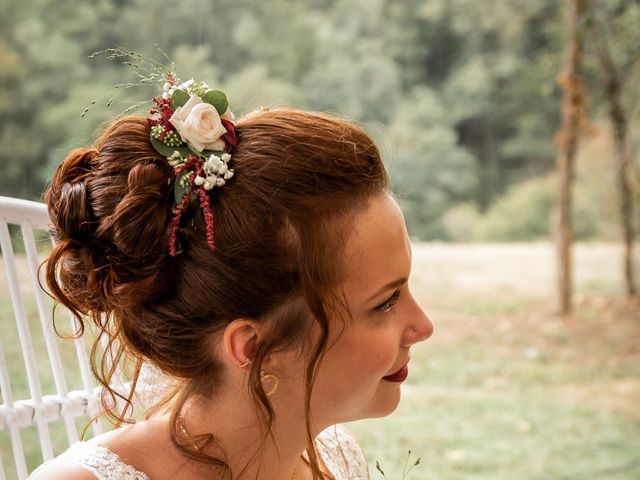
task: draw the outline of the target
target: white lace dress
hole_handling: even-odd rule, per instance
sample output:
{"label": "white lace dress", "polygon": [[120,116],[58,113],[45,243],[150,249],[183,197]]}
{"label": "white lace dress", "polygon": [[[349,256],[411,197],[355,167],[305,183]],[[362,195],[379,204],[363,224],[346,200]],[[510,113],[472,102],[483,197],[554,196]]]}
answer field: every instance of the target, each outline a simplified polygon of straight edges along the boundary
{"label": "white lace dress", "polygon": [[[329,428],[320,433],[316,439],[316,445],[323,461],[336,480],[369,480],[369,474],[366,459],[361,449],[354,438],[343,428],[337,425]],[[94,474],[97,480],[151,480],[146,474],[135,469],[121,460],[117,455],[106,448],[91,441],[77,442],[66,451],[51,462],[56,462],[70,463],[81,466]],[[33,475],[50,462],[48,462],[31,473]]]}

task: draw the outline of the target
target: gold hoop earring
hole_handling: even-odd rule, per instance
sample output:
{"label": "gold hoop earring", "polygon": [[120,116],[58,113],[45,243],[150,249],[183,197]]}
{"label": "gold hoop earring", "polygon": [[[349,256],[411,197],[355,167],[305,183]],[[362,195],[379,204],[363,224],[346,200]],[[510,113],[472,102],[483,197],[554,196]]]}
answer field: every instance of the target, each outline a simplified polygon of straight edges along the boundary
{"label": "gold hoop earring", "polygon": [[251,359],[247,357],[246,361],[242,364],[237,366],[240,368],[244,368],[246,367],[252,363]]}
{"label": "gold hoop earring", "polygon": [[275,375],[266,373],[264,370],[261,370],[260,375],[260,380],[261,382],[265,381],[269,382],[273,382],[273,385],[270,390],[265,392],[265,395],[268,397],[272,396],[277,390],[279,386],[279,378]]}

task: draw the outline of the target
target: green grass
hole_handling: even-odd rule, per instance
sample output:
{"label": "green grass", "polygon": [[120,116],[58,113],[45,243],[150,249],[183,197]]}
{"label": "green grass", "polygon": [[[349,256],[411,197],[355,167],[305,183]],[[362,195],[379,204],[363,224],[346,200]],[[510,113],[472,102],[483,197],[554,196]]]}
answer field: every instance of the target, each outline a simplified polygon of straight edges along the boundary
{"label": "green grass", "polygon": [[[637,303],[627,303],[620,297],[619,248],[605,245],[580,245],[576,251],[577,306],[574,315],[564,320],[554,314],[552,247],[542,244],[503,245],[419,245],[414,248],[413,290],[436,324],[432,339],[414,348],[410,368],[399,409],[389,417],[356,422],[347,426],[360,440],[367,455],[373,480],[382,480],[374,465],[379,460],[388,480],[401,480],[403,464],[409,449],[413,459],[421,456],[421,463],[408,475],[407,480],[500,479],[536,480],[593,479],[630,480],[640,478],[640,309]],[[14,398],[27,398],[28,391],[7,292],[0,289],[0,336],[9,363]],[[45,392],[52,393],[53,385],[34,304],[27,304]],[[27,428],[21,432],[31,468],[41,462],[35,428]],[[9,472],[12,462],[7,432],[0,432],[0,450],[5,467]],[[66,447],[61,422],[50,423],[57,453]],[[64,344],[64,362],[73,365],[74,353],[69,342]],[[80,388],[76,373],[68,375],[69,388]]]}
{"label": "green grass", "polygon": [[377,460],[383,466],[388,480],[400,480],[408,449],[422,461],[407,478],[416,480],[483,479],[577,480],[596,479],[640,479],[640,343],[640,309],[637,303],[628,303],[620,298],[619,247],[603,245],[580,245],[576,250],[576,311],[566,320],[554,315],[552,246],[544,244],[513,245],[419,245],[414,248],[413,290],[435,323],[434,337],[414,350],[400,408],[388,418],[356,422],[350,425],[368,456],[372,479],[383,479],[374,467]]}
{"label": "green grass", "polygon": [[[499,479],[614,478],[637,479],[640,474],[640,418],[609,410],[562,395],[562,386],[576,382],[586,384],[605,379],[615,372],[589,370],[579,375],[575,367],[544,357],[530,358],[525,354],[505,358],[475,341],[461,339],[430,350],[428,343],[416,350],[411,362],[411,376],[406,386],[400,407],[392,416],[379,420],[355,422],[348,427],[358,436],[367,453],[373,478],[382,478],[374,469],[375,460],[382,464],[388,479],[396,478],[400,480],[401,464],[408,449],[423,460],[408,478],[421,479]],[[616,467],[623,469],[609,477],[603,472]]]}

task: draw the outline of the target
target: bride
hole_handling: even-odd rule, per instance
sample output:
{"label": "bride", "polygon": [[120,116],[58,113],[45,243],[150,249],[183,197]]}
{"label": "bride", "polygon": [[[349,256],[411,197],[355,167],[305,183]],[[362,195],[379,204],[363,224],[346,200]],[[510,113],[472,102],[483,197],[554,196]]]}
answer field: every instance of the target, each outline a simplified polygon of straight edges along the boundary
{"label": "bride", "polygon": [[[407,377],[411,346],[431,336],[433,326],[408,289],[412,253],[402,214],[389,190],[387,174],[377,149],[363,129],[328,115],[286,109],[260,110],[234,122],[224,94],[196,81],[181,83],[168,72],[163,94],[148,118],[126,115],[115,120],[92,146],[71,151],[59,167],[45,196],[57,244],[46,263],[47,283],[53,295],[83,321],[95,323],[109,342],[108,355],[95,354],[96,374],[104,389],[103,405],[121,427],[74,446],[33,473],[31,479],[153,479],[347,480],[369,478],[365,457],[354,439],[339,423],[391,414],[400,400],[401,384]],[[163,384],[144,420],[131,424],[132,400],[146,382],[138,381],[143,364],[161,371]],[[132,390],[123,395],[112,388],[114,373],[106,359],[110,356],[130,364]]]}

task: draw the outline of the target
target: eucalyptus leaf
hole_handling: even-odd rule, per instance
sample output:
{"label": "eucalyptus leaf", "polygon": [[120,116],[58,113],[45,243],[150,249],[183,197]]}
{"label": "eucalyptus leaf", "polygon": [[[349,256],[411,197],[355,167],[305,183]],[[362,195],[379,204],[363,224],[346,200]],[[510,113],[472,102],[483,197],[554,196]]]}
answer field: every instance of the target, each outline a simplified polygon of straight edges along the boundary
{"label": "eucalyptus leaf", "polygon": [[226,96],[222,91],[216,90],[210,90],[203,95],[202,100],[214,106],[219,114],[219,115],[223,115],[227,110],[229,105],[228,100]]}
{"label": "eucalyptus leaf", "polygon": [[183,183],[186,183],[187,175],[188,177],[189,172],[185,170],[176,178],[174,186],[174,193],[175,203],[178,204],[181,202],[187,187],[184,186]]}
{"label": "eucalyptus leaf", "polygon": [[182,156],[186,158],[190,154],[190,150],[185,146],[174,147],[170,147],[165,144],[159,140],[152,137],[150,137],[152,145],[157,152],[166,157],[170,157],[176,151],[180,152]]}
{"label": "eucalyptus leaf", "polygon": [[172,93],[171,100],[171,105],[174,110],[185,105],[188,101],[190,97],[188,93],[181,89],[177,89]]}
{"label": "eucalyptus leaf", "polygon": [[202,152],[198,150],[193,146],[192,145],[187,143],[186,145],[188,146],[189,154],[193,154],[200,157],[202,154]]}

